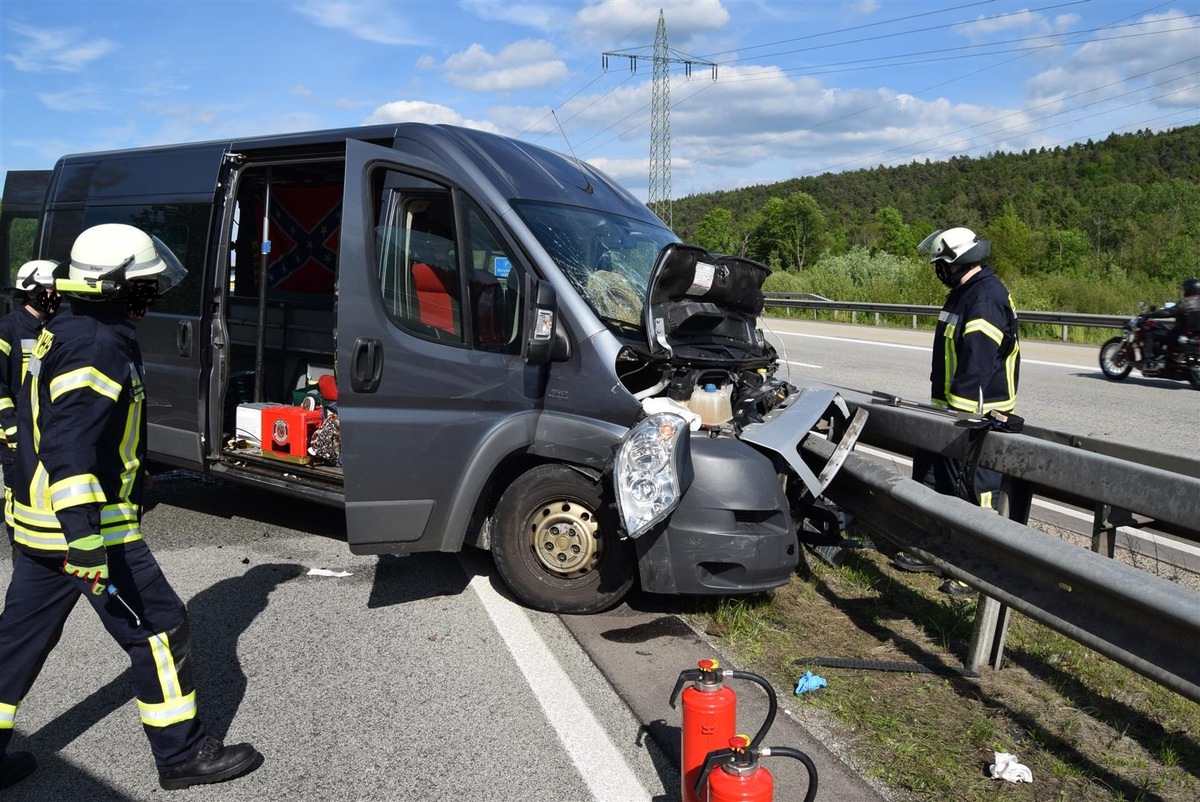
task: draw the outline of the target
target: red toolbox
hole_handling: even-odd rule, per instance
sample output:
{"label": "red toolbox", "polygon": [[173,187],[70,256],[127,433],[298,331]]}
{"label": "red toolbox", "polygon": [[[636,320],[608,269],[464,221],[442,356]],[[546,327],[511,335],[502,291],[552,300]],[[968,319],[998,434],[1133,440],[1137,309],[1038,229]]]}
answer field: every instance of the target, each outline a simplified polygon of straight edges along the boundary
{"label": "red toolbox", "polygon": [[323,411],[319,409],[310,410],[297,406],[276,406],[262,410],[262,452],[266,455],[271,455],[291,459],[308,459],[307,451],[311,436],[323,421]]}

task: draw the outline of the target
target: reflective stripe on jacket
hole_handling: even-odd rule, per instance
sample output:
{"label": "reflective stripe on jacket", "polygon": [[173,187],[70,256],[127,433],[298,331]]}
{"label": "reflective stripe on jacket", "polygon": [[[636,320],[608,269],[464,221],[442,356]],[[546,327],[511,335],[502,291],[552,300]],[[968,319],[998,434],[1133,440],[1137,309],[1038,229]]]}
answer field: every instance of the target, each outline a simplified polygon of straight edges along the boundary
{"label": "reflective stripe on jacket", "polygon": [[134,328],[124,317],[124,308],[106,304],[76,302],[45,325],[28,365],[28,379],[18,399],[18,447],[12,485],[12,514],[16,543],[36,552],[64,552],[67,542],[100,532],[107,546],[141,539],[142,464],[145,460],[145,398],[142,362]]}
{"label": "reflective stripe on jacket", "polygon": [[5,441],[14,447],[16,436],[16,399],[25,377],[27,363],[41,328],[41,321],[22,306],[7,315],[0,317],[0,431]]}
{"label": "reflective stripe on jacket", "polygon": [[986,265],[978,274],[950,292],[940,313],[935,335],[931,381],[931,398],[934,405],[974,413],[994,410],[1009,412],[1015,409],[1019,379],[1020,355],[1017,321],[1008,290]]}

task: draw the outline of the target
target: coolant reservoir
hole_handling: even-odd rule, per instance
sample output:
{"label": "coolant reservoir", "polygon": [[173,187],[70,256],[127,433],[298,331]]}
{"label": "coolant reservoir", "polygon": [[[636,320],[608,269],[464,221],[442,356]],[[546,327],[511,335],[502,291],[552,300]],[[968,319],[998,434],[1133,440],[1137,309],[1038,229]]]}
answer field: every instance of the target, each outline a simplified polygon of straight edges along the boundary
{"label": "coolant reservoir", "polygon": [[732,413],[730,395],[731,390],[728,385],[719,386],[710,383],[699,386],[693,391],[688,403],[689,409],[701,417],[701,424],[705,426],[716,426],[729,422],[732,418]]}

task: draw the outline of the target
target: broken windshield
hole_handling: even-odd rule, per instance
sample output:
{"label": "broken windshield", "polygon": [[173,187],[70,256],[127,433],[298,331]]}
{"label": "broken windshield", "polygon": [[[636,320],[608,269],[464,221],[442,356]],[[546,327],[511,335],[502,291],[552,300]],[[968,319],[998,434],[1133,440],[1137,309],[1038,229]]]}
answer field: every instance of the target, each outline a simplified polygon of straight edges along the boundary
{"label": "broken windshield", "polygon": [[605,322],[641,327],[644,298],[652,269],[662,247],[680,240],[671,230],[652,222],[588,208],[543,203],[521,202],[514,205],[523,220],[579,293]]}

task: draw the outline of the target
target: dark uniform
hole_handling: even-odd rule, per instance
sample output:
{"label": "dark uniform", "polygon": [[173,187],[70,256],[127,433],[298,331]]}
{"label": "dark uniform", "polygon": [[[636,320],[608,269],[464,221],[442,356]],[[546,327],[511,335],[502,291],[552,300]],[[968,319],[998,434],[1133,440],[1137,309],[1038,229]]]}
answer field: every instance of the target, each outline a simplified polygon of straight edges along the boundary
{"label": "dark uniform", "polygon": [[[932,405],[976,414],[994,411],[1009,413],[1015,410],[1019,378],[1020,356],[1017,320],[1008,291],[988,266],[984,266],[976,275],[950,291],[940,313],[934,340],[931,379]],[[914,458],[914,477],[943,493],[963,496],[962,461],[920,451]],[[991,507],[991,494],[1000,487],[1000,473],[979,467],[974,478],[976,498],[971,500],[985,507]]]}
{"label": "dark uniform", "polygon": [[[12,484],[15,539],[19,552],[0,621],[0,755],[11,738],[17,709],[60,636],[67,616],[81,594],[92,604],[106,629],[129,655],[134,673],[138,709],[160,771],[183,763],[199,753],[206,737],[197,716],[186,608],[168,582],[143,538],[140,526],[146,444],[145,397],[142,360],[133,324],[126,320],[124,306],[77,301],[45,325],[29,363],[27,382],[18,402],[18,449]],[[109,568],[109,580],[140,619],[139,625],[118,598],[89,593],[90,584],[63,572],[67,542],[98,533],[104,538]]]}
{"label": "dark uniform", "polygon": [[17,443],[16,399],[25,377],[26,365],[42,326],[42,321],[23,306],[0,318],[0,439],[4,440],[0,451],[0,459],[5,485],[5,523],[11,538],[13,522],[11,515],[11,497],[10,486]]}

